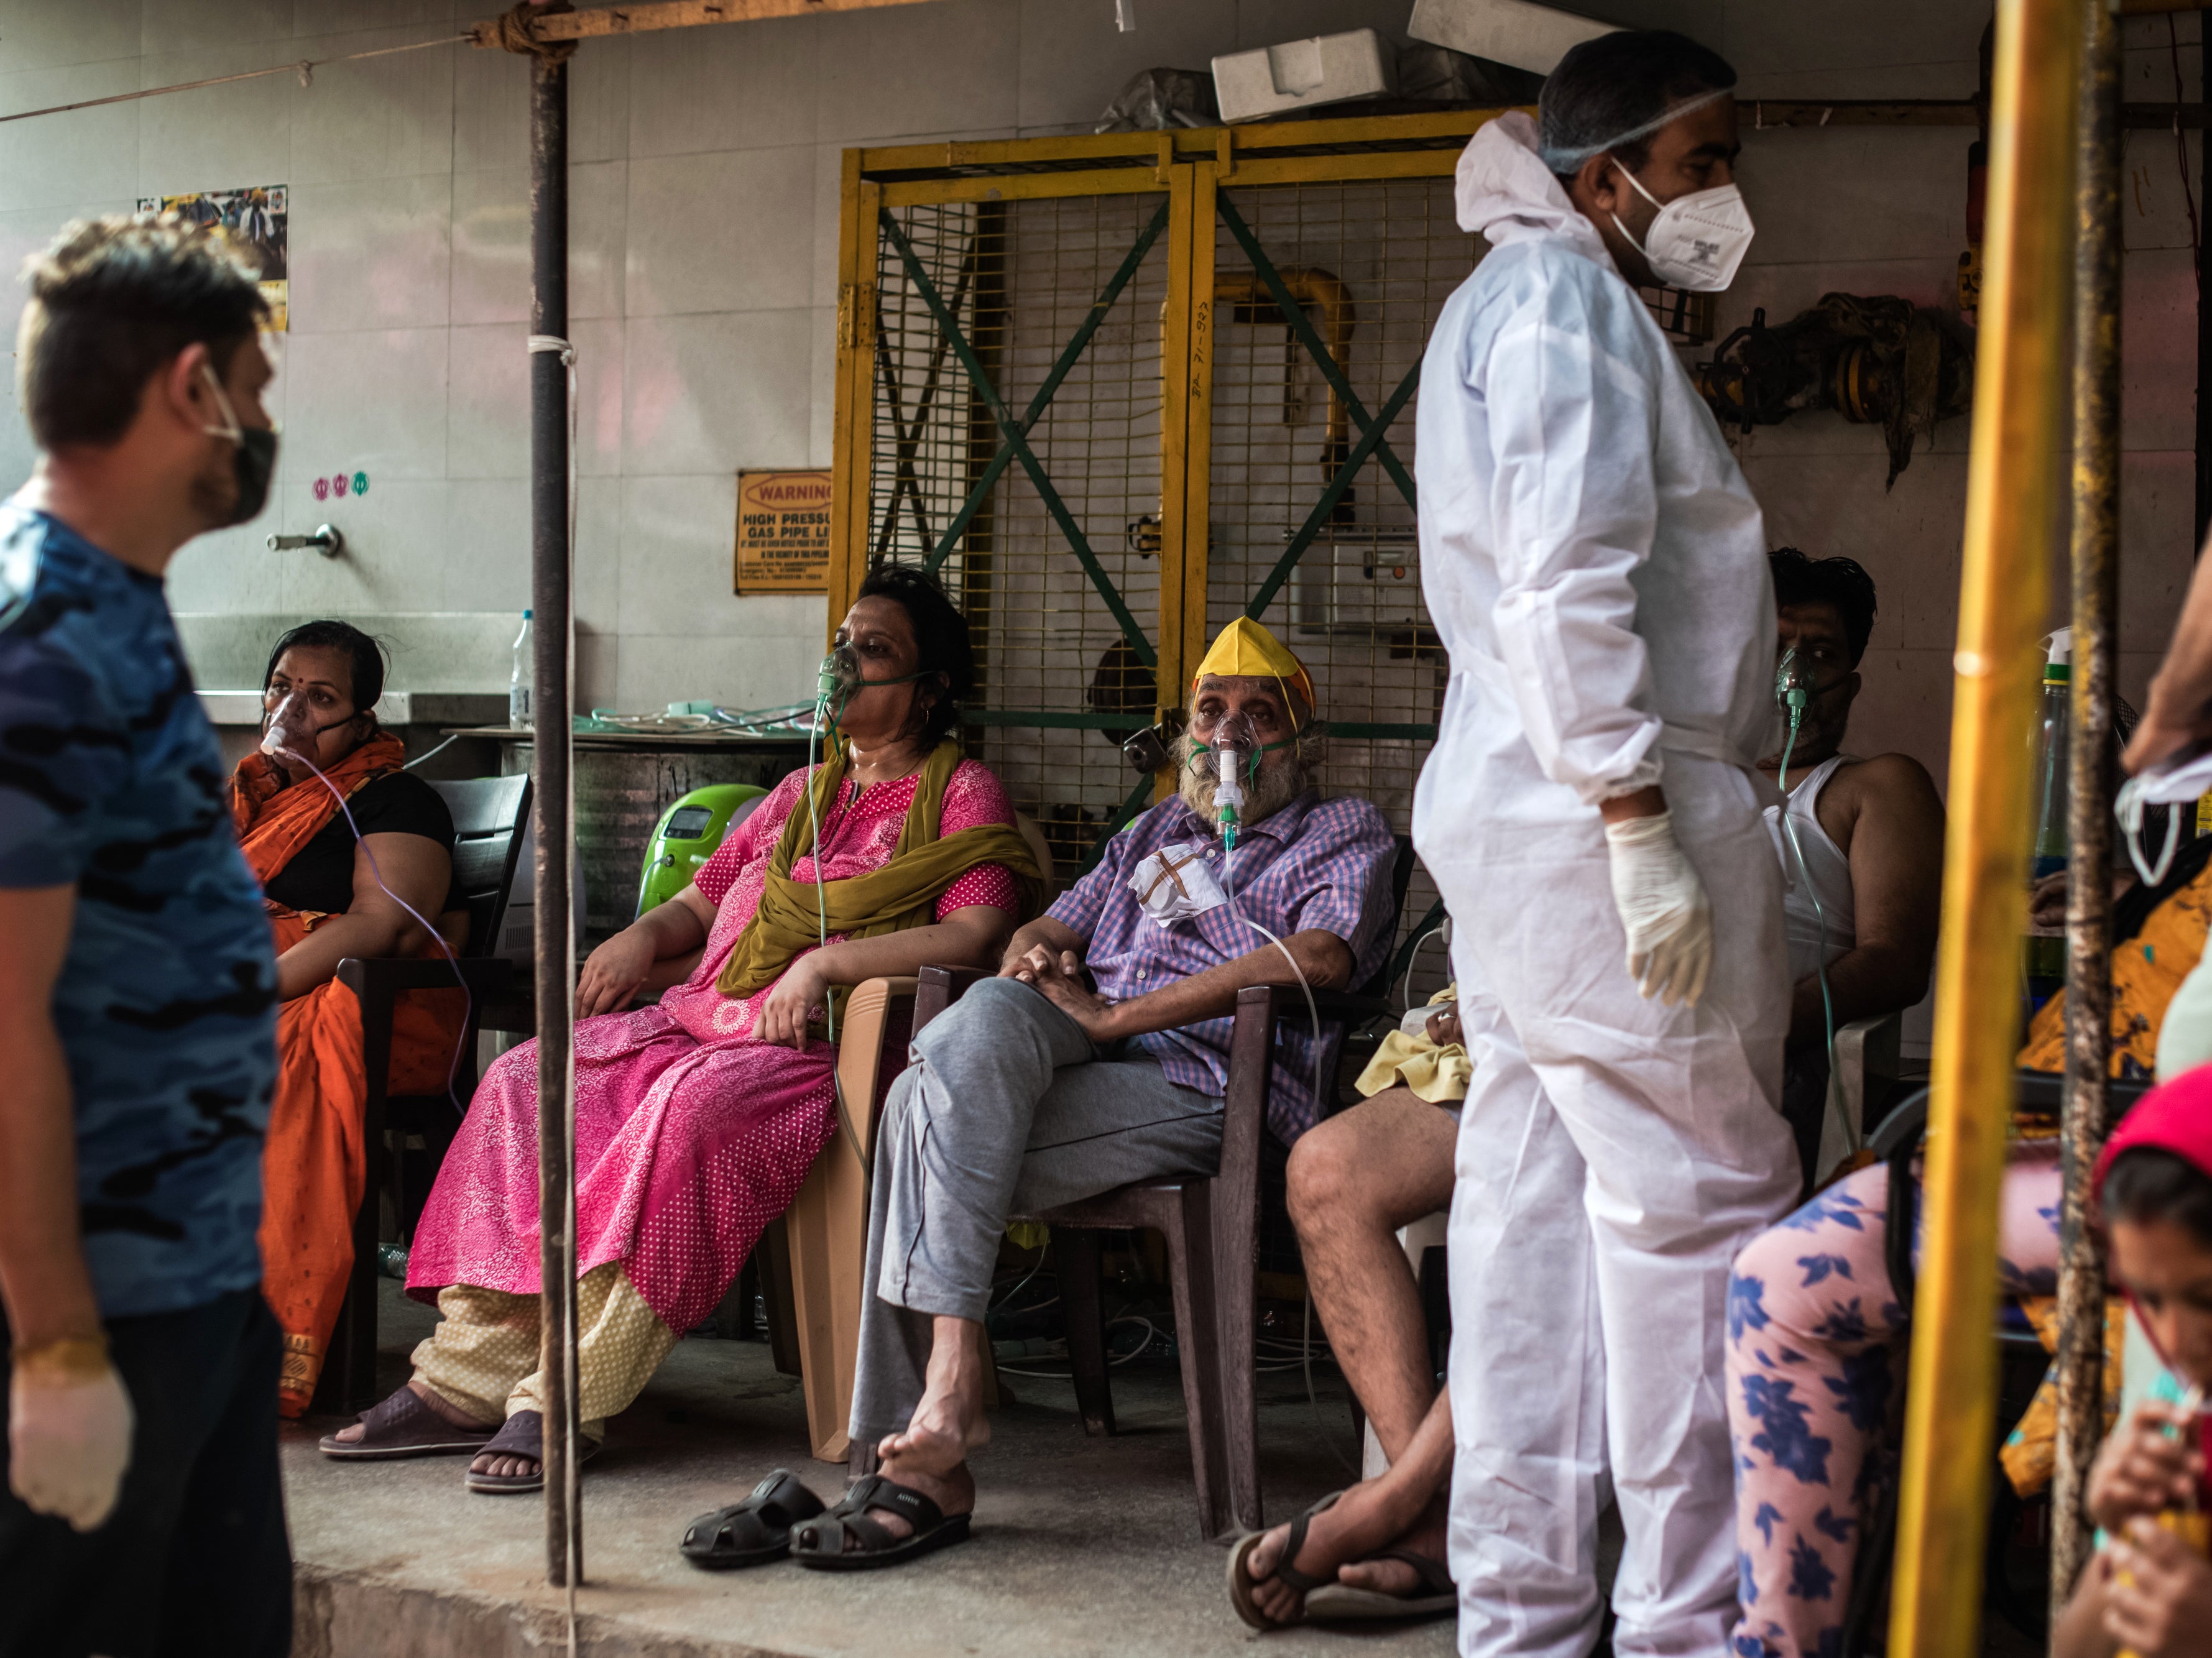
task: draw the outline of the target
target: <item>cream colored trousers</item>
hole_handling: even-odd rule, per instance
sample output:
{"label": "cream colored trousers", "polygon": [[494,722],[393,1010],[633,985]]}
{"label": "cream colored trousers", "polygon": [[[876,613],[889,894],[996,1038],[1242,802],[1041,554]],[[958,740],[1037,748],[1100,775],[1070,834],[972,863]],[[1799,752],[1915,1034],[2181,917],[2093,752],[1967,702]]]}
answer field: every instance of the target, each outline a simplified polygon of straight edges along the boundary
{"label": "cream colored trousers", "polygon": [[[416,1378],[477,1422],[498,1422],[521,1410],[544,1412],[538,1298],[456,1284],[439,1292],[440,1324],[412,1353]],[[678,1339],[631,1285],[619,1262],[607,1262],[578,1280],[580,1416],[586,1438],[603,1438],[605,1420],[632,1403]]]}

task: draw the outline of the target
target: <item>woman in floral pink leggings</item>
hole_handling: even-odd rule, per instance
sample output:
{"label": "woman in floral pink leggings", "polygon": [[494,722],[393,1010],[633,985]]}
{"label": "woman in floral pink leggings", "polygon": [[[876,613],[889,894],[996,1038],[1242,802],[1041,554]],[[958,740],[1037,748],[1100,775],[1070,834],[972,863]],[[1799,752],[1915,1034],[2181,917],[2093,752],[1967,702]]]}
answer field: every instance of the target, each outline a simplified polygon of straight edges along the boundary
{"label": "woman in floral pink leggings", "polygon": [[[1890,1461],[1876,1449],[1902,1379],[1911,1324],[1890,1284],[1886,1254],[1888,1169],[1877,1165],[1848,1175],[1754,1240],[1738,1254],[1729,1288],[1727,1400],[1736,1467],[1741,1619],[1732,1639],[1734,1658],[1826,1658],[1839,1650],[1862,1531]],[[2045,1295],[2055,1292],[2060,1178],[2055,1141],[2019,1146],[2006,1175],[2000,1242],[2000,1283],[2008,1295]]]}

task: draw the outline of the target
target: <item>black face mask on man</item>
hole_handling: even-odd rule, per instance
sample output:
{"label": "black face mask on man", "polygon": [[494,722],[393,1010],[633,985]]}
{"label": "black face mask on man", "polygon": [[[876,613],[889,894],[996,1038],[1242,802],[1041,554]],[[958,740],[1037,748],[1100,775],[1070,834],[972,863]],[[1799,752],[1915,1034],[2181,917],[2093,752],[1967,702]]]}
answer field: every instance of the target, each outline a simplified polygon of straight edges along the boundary
{"label": "black face mask on man", "polygon": [[234,445],[233,462],[236,491],[236,501],[224,524],[225,527],[245,523],[258,516],[266,504],[277,452],[277,434],[272,428],[243,428],[228,396],[210,366],[203,361],[201,367],[227,423],[202,428],[210,434],[228,440]]}

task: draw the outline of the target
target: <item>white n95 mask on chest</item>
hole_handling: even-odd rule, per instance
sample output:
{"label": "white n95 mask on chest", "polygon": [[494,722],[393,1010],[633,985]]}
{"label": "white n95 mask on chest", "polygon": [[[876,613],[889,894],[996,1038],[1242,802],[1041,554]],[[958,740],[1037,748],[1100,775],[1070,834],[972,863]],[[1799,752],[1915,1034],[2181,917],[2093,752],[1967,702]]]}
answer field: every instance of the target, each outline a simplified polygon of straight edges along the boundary
{"label": "white n95 mask on chest", "polygon": [[1185,842],[1165,847],[1142,859],[1130,877],[1130,886],[1143,910],[1164,927],[1179,920],[1194,917],[1228,902],[1226,896],[1206,860],[1214,847],[1210,842]]}

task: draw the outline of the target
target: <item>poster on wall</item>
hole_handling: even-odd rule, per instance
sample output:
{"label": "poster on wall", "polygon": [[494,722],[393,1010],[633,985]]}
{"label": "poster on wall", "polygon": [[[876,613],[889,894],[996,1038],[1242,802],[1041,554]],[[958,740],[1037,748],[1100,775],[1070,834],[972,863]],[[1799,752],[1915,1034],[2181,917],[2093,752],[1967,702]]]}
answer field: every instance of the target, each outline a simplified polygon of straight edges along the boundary
{"label": "poster on wall", "polygon": [[740,595],[826,592],[831,511],[831,475],[828,470],[811,471],[739,471],[735,550],[734,591]]}
{"label": "poster on wall", "polygon": [[249,247],[258,260],[261,290],[270,308],[270,331],[281,332],[288,331],[289,294],[287,186],[275,185],[196,192],[138,199],[138,211],[144,213],[175,213],[201,226],[220,224],[226,234]]}

